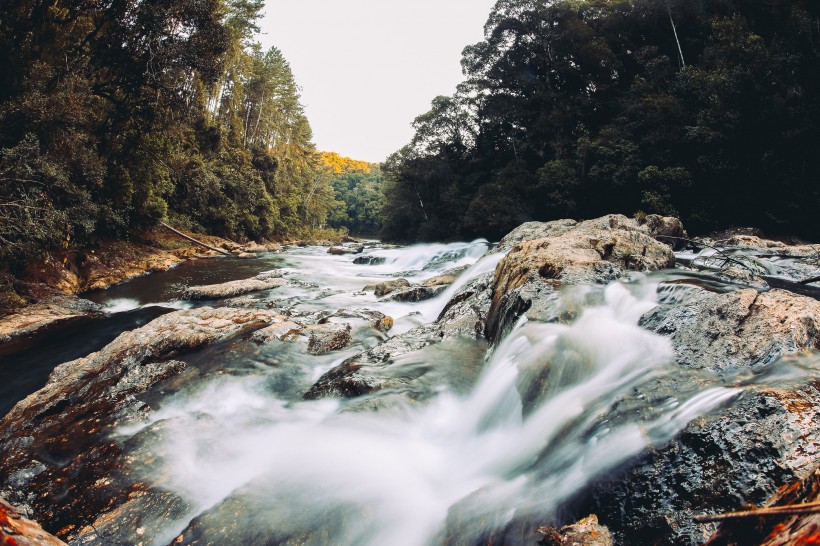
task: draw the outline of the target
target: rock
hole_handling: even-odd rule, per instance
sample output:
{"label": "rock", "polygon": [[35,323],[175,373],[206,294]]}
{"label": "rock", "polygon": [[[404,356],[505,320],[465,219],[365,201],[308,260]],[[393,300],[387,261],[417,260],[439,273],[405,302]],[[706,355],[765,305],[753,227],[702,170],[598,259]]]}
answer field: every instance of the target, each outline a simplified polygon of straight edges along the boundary
{"label": "rock", "polygon": [[237,258],[240,259],[254,259],[258,257],[257,253],[251,252],[240,252],[234,256]]}
{"label": "rock", "polygon": [[64,542],[43,530],[40,525],[26,518],[17,510],[0,498],[0,543],[4,546],[68,546]]}
{"label": "rock", "polygon": [[507,251],[513,248],[518,243],[550,237],[560,236],[574,228],[579,223],[575,220],[567,219],[548,222],[527,222],[517,227],[503,238],[495,247],[488,251],[488,254]]}
{"label": "rock", "polygon": [[392,301],[409,302],[416,302],[431,299],[442,293],[446,289],[446,285],[435,285],[433,286],[414,286],[404,289],[391,292],[387,299]]}
{"label": "rock", "polygon": [[364,251],[364,245],[354,247],[338,246],[333,246],[328,249],[328,253],[334,255],[360,254]]}
{"label": "rock", "polygon": [[303,325],[283,317],[273,320],[271,325],[254,332],[251,338],[255,341],[264,343],[278,340],[282,340],[290,336],[302,333]]}
{"label": "rock", "polygon": [[543,537],[538,545],[545,546],[613,546],[615,541],[607,528],[599,524],[597,516],[591,515],[574,524],[564,526],[559,529],[552,527],[540,527],[536,530]]}
{"label": "rock", "polygon": [[482,340],[486,335],[486,318],[491,304],[493,272],[488,272],[472,280],[458,291],[450,300],[441,312],[437,320],[437,324],[445,337],[467,336]]}
{"label": "rock", "polygon": [[365,352],[348,359],[338,366],[325,373],[310,389],[305,395],[305,399],[316,399],[330,397],[354,397],[389,388],[405,388],[413,379],[393,372],[390,368],[391,357],[407,354],[441,340],[441,335],[435,325],[423,325],[393,338]]}
{"label": "rock", "polygon": [[700,290],[696,291],[688,302],[682,304],[658,306],[641,319],[641,326],[662,335],[671,337],[676,354],[676,362],[683,366],[723,371],[740,367],[767,365],[784,355],[807,349],[820,349],[820,302],[780,290],[773,290],[761,293],[751,288],[722,294],[717,294]]}
{"label": "rock", "polygon": [[352,326],[364,326],[372,328],[384,333],[390,330],[393,326],[393,318],[386,315],[378,311],[367,309],[356,309],[342,308],[329,315],[325,316],[318,321],[319,324],[334,323],[348,324]]}
{"label": "rock", "polygon": [[374,290],[374,294],[378,297],[384,296],[399,289],[412,286],[407,279],[402,278],[364,287],[364,291]]}
{"label": "rock", "polygon": [[683,248],[687,243],[683,239],[688,239],[688,235],[681,222],[678,218],[672,217],[664,217],[656,214],[652,214],[646,216],[641,223],[648,231],[649,235],[667,244],[675,249]]}
{"label": "rock", "polygon": [[422,285],[426,287],[439,286],[445,286],[453,284],[460,275],[470,267],[468,266],[461,266],[463,267],[454,268],[446,271],[440,275],[431,278],[423,282]]}
{"label": "rock", "polygon": [[226,298],[261,291],[277,288],[286,285],[287,281],[281,278],[279,272],[266,272],[249,279],[238,280],[225,283],[190,287],[183,292],[183,298],[193,300],[201,300]]}
{"label": "rock", "polygon": [[305,330],[309,337],[308,348],[309,353],[315,355],[320,355],[345,348],[352,342],[351,335],[351,326],[348,324],[336,324],[328,323],[309,327]]}
{"label": "rock", "polygon": [[[735,511],[749,504],[760,504],[772,495],[780,484],[805,478],[815,467],[820,456],[820,383],[810,382],[790,388],[759,387],[747,390],[731,407],[691,422],[677,438],[640,456],[621,475],[611,476],[593,487],[585,508],[593,512],[628,545],[652,543],[695,545],[704,543],[715,529],[714,524],[703,525],[692,522],[692,516],[700,513]],[[777,358],[817,348],[820,343],[820,304],[812,299],[777,290],[759,294],[753,290],[741,290],[725,294],[697,293],[681,303],[664,304],[644,315],[641,325],[671,339],[678,365],[723,374],[746,368],[757,369],[787,365]]]}
{"label": "rock", "polygon": [[28,305],[0,318],[0,344],[6,343],[14,339],[31,334],[45,327],[65,320],[94,314],[100,312],[102,308],[95,303],[75,297],[52,293],[37,303]]}
{"label": "rock", "polygon": [[171,357],[243,332],[257,329],[283,318],[269,311],[205,308],[168,313],[140,328],[122,334],[100,351],[56,367],[45,387],[18,403],[0,422],[0,490],[12,492],[14,502],[26,506],[47,529],[64,539],[73,537],[83,528],[96,522],[105,522],[106,514],[148,487],[137,477],[124,473],[123,446],[110,438],[115,426],[139,419],[146,406],[134,397],[184,370],[185,364]]}
{"label": "rock", "polygon": [[371,256],[359,256],[353,260],[353,263],[357,265],[381,265],[385,263],[386,259],[385,257]]}
{"label": "rock", "polygon": [[488,337],[493,342],[498,341],[512,326],[521,314],[527,313],[527,317],[543,320],[549,309],[550,294],[561,285],[606,284],[623,276],[630,271],[648,271],[673,267],[676,261],[670,247],[655,240],[635,221],[620,215],[611,215],[573,225],[555,223],[549,228],[557,234],[539,239],[517,243],[497,266],[493,286],[493,299],[487,320]]}

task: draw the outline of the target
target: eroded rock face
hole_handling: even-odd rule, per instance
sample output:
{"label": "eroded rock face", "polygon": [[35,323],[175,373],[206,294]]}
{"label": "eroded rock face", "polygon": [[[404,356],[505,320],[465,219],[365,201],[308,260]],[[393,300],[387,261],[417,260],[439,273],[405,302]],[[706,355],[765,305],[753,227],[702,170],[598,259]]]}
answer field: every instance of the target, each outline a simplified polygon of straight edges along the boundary
{"label": "eroded rock face", "polygon": [[613,546],[615,541],[607,528],[599,524],[597,516],[590,515],[574,524],[564,526],[559,529],[552,527],[542,527],[537,530],[543,537],[539,544],[541,546]]}
{"label": "eroded rock face", "polygon": [[446,289],[446,285],[434,285],[432,286],[414,286],[392,292],[387,299],[394,301],[407,302],[416,302],[431,299],[442,293]]}
{"label": "eroded rock face", "polygon": [[184,291],[183,298],[193,300],[211,300],[232,297],[281,287],[287,284],[286,280],[282,278],[278,272],[266,272],[249,279],[243,279],[219,284],[190,287]]}
{"label": "eroded rock face", "polygon": [[[691,546],[705,542],[715,529],[714,524],[697,524],[691,520],[695,514],[738,510],[748,504],[761,504],[782,484],[805,478],[815,467],[820,456],[820,385],[817,381],[781,389],[766,387],[747,389],[730,408],[694,421],[671,443],[648,451],[619,476],[613,476],[595,486],[586,509],[596,512],[607,526],[617,532],[623,544],[660,543]],[[698,291],[682,303],[662,305],[645,315],[640,324],[662,335],[670,336],[678,365],[725,375],[746,368],[757,370],[771,366],[787,366],[779,357],[817,348],[820,341],[820,305],[816,300],[777,290],[760,294],[750,289],[723,294]]]}
{"label": "eroded rock face", "polygon": [[[635,221],[620,215],[613,215],[576,224],[552,222],[543,227],[543,232],[556,234],[515,244],[497,267],[493,284],[493,298],[487,321],[488,338],[492,341],[499,340],[525,311],[530,318],[541,319],[549,307],[542,304],[549,301],[548,294],[561,285],[606,284],[623,276],[630,271],[648,271],[674,267],[675,259],[670,247],[654,239],[645,228]],[[536,228],[530,225],[524,233],[530,233]]]}
{"label": "eroded rock face", "polygon": [[328,249],[328,253],[332,255],[361,254],[364,250],[364,246],[359,245],[354,247],[340,246],[334,246]]}
{"label": "eroded rock face", "polygon": [[[25,506],[50,530],[61,537],[77,537],[85,531],[91,533],[108,523],[114,533],[124,525],[123,521],[107,519],[106,513],[130,502],[144,502],[158,494],[127,473],[122,446],[109,437],[116,426],[139,418],[146,407],[134,397],[145,392],[156,384],[177,374],[185,368],[185,364],[171,357],[243,332],[258,329],[281,317],[269,311],[201,308],[167,314],[138,329],[122,334],[100,351],[54,368],[46,386],[17,404],[0,422],[0,488],[16,503]],[[128,528],[124,536],[135,536],[137,529]],[[170,506],[182,501],[166,499]],[[168,514],[179,512],[179,507],[169,510]],[[110,543],[117,543],[112,534]]]}
{"label": "eroded rock face", "polygon": [[28,519],[13,507],[0,498],[0,544],[7,546],[67,546],[64,542],[43,530],[39,524]]}
{"label": "eroded rock face", "polygon": [[368,286],[363,289],[366,291],[372,289],[377,297],[382,297],[398,290],[412,286],[407,279],[402,278],[377,284],[373,286]]}
{"label": "eroded rock face", "polygon": [[803,350],[820,348],[820,302],[781,290],[773,290],[761,293],[751,288],[723,294],[697,291],[690,301],[681,305],[661,305],[640,319],[642,326],[659,334],[671,337],[676,353],[676,362],[683,366],[712,369],[720,371],[745,366],[766,365],[783,355]]}
{"label": "eroded rock face", "polygon": [[74,297],[54,294],[37,303],[25,307],[13,313],[0,318],[0,344],[5,343],[13,339],[28,335],[49,325],[57,322],[77,317],[88,316],[101,311],[101,307],[92,302]]}

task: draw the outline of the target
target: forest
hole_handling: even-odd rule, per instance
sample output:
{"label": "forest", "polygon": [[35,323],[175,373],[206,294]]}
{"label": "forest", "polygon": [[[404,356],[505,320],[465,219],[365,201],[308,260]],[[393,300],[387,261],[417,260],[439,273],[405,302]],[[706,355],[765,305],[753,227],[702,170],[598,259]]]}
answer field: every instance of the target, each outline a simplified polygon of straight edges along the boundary
{"label": "forest", "polygon": [[679,216],[690,231],[701,233],[730,226],[756,226],[772,234],[788,234],[817,239],[820,234],[817,213],[820,209],[820,156],[815,152],[820,138],[820,3],[806,0],[569,0],[550,2],[535,0],[498,0],[485,26],[485,41],[464,48],[462,63],[465,78],[453,95],[436,97],[429,112],[415,119],[413,140],[387,160],[383,168],[386,180],[383,237],[394,240],[466,239],[479,236],[496,239],[524,221],[564,218],[590,218],[614,212],[636,215],[655,213]]}
{"label": "forest", "polygon": [[257,40],[263,0],[104,0],[99,2],[27,0],[8,0],[0,13],[0,268],[11,269],[54,249],[80,247],[100,238],[125,238],[166,218],[175,226],[241,240],[300,236],[324,225],[334,201],[332,181],[311,141],[312,135],[289,64],[276,47],[264,51]]}

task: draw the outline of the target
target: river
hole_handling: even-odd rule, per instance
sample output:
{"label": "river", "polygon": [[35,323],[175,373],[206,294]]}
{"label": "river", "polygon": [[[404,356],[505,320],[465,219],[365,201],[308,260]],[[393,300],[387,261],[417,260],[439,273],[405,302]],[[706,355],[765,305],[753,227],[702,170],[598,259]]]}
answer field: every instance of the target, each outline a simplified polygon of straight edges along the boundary
{"label": "river", "polygon": [[[793,381],[799,372],[717,374],[675,366],[671,341],[638,326],[639,318],[661,302],[686,299],[688,287],[669,282],[680,279],[680,273],[668,272],[650,275],[639,274],[605,286],[578,286],[562,291],[555,307],[573,308],[576,319],[563,324],[521,321],[503,341],[489,349],[486,340],[457,337],[396,357],[392,368],[413,379],[417,392],[382,391],[366,396],[380,411],[362,411],[362,398],[305,400],[304,395],[321,376],[347,359],[381,343],[387,336],[371,328],[354,328],[352,345],[320,356],[309,354],[303,344],[278,341],[262,344],[234,339],[179,357],[189,365],[186,372],[143,395],[151,410],[142,420],[119,427],[111,437],[131,451],[132,472],[185,500],[185,509],[177,517],[155,522],[137,538],[156,546],[165,546],[179,536],[208,538],[196,544],[310,544],[422,546],[432,544],[477,544],[513,521],[552,521],[594,481],[649,448],[670,441],[692,420],[729,405],[752,385]],[[186,301],[181,297],[185,287],[244,278],[276,269],[290,282],[283,288],[246,296],[245,304],[275,309],[292,317],[313,318],[344,309],[373,309],[395,318],[391,337],[435,321],[449,300],[469,281],[492,272],[505,253],[489,253],[487,241],[396,248],[375,244],[361,255],[331,255],[322,247],[295,248],[246,261],[210,260],[191,263],[89,295],[109,311],[106,317],[57,328],[7,352],[6,372],[27,378],[18,384],[3,382],[7,406],[40,387],[53,365],[100,348],[120,332],[132,329],[165,312],[214,303]],[[455,267],[466,267],[456,282],[433,299],[412,303],[385,301],[363,287],[399,277],[420,283]],[[354,257],[379,257],[378,264],[353,264]]]}

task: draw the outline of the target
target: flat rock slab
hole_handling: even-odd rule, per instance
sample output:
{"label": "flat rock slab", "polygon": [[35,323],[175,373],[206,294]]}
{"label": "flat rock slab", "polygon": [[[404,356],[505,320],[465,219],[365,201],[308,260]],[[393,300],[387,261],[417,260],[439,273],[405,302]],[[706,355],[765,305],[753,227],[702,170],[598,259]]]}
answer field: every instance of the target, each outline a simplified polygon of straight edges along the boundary
{"label": "flat rock slab", "polygon": [[281,287],[287,284],[288,281],[280,277],[278,273],[274,272],[272,273],[264,273],[252,278],[211,285],[194,286],[185,290],[182,297],[191,300],[211,300],[232,297]]}

